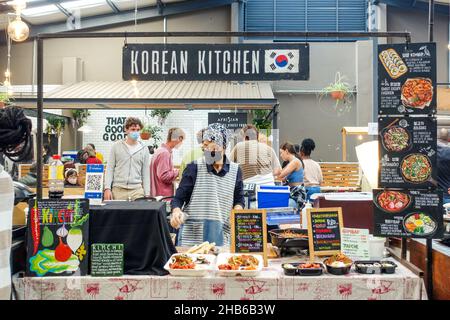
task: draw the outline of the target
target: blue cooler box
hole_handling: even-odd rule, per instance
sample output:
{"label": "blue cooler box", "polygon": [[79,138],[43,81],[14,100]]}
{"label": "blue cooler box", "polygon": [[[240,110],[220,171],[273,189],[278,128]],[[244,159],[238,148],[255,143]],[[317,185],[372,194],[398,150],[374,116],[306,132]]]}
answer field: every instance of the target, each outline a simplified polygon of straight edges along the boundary
{"label": "blue cooler box", "polygon": [[289,186],[274,186],[270,185],[266,186],[262,185],[258,187],[257,194],[257,201],[259,209],[266,208],[280,208],[289,206],[289,199],[290,191]]}

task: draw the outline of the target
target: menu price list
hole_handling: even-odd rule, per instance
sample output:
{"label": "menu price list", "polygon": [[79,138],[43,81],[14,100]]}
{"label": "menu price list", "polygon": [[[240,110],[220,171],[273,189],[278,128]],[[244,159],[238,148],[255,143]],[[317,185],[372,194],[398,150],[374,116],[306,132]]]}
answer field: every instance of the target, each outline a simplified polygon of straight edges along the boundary
{"label": "menu price list", "polygon": [[338,213],[331,212],[327,213],[325,212],[321,212],[312,214],[311,220],[312,228],[314,251],[321,251],[340,250],[341,246],[340,231],[339,221],[339,217]]}
{"label": "menu price list", "polygon": [[264,243],[263,225],[262,216],[259,214],[245,214],[241,215],[237,214],[235,216],[235,248],[236,252],[246,253],[249,252],[263,252]]}
{"label": "menu price list", "polygon": [[431,114],[436,113],[436,47],[435,43],[416,43],[412,44],[400,44],[378,45],[378,66],[379,106],[379,114]]}
{"label": "menu price list", "polygon": [[379,138],[380,160],[380,186],[390,188],[410,188],[415,189],[435,187],[437,178],[436,165],[437,148],[436,133],[436,117],[379,117]]}
{"label": "menu price list", "polygon": [[444,229],[443,224],[442,199],[442,192],[419,190],[383,189],[374,190],[374,207],[375,227],[374,236],[395,237],[432,238],[442,238]]}

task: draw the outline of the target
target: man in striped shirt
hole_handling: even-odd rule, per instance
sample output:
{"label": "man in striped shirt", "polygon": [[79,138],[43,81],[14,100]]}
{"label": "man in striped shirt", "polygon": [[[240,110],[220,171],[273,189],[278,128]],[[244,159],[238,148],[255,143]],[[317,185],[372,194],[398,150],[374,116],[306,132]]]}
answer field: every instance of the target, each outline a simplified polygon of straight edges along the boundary
{"label": "man in striped shirt", "polygon": [[244,141],[237,143],[231,152],[230,156],[231,160],[240,164],[243,172],[243,180],[259,175],[268,175],[273,173],[277,169],[281,168],[279,160],[273,149],[268,145],[258,141],[259,133],[256,127],[252,125],[247,125],[242,130]]}
{"label": "man in striped shirt", "polygon": [[217,246],[230,245],[230,214],[232,209],[243,209],[244,205],[242,174],[238,164],[229,161],[225,154],[228,138],[227,129],[223,125],[215,123],[208,126],[203,135],[203,143],[204,157],[188,164],[183,174],[182,179],[171,204],[172,208],[171,226],[177,229],[181,227],[179,234],[178,245],[183,246],[191,246],[199,244],[205,241],[214,242]]}

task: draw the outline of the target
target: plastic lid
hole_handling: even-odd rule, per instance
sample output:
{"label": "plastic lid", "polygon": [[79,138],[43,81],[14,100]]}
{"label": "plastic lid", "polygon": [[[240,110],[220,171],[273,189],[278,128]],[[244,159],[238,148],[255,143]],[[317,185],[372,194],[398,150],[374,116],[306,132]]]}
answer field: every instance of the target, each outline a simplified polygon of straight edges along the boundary
{"label": "plastic lid", "polygon": [[61,158],[61,156],[57,154],[55,155],[53,155],[52,158],[58,160],[62,159]]}

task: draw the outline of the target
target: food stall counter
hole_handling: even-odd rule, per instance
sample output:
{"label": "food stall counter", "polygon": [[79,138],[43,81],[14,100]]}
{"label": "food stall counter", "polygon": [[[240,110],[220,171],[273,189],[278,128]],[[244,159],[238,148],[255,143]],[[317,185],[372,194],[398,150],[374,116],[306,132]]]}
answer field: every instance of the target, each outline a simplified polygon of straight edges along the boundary
{"label": "food stall counter", "polygon": [[398,265],[394,274],[381,274],[377,275],[356,273],[353,268],[349,274],[342,276],[325,273],[319,276],[288,276],[283,273],[282,264],[307,260],[307,258],[289,257],[269,260],[269,265],[256,276],[240,276],[226,277],[220,276],[215,272],[209,272],[205,277],[165,276],[80,277],[57,277],[13,278],[13,284],[19,300],[29,299],[36,300],[72,299],[87,300],[159,300],[165,299],[172,300],[395,300],[414,300],[427,299],[424,291],[423,279],[398,262],[394,262]]}

